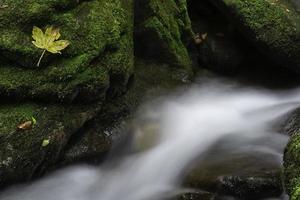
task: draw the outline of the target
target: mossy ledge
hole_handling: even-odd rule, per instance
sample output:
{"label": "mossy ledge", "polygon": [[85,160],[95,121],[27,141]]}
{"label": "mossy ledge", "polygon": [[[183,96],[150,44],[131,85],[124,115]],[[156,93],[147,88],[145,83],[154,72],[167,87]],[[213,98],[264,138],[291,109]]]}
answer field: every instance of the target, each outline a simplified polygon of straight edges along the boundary
{"label": "mossy ledge", "polygon": [[[80,1],[75,2],[70,0],[61,1],[53,0],[47,0],[43,1],[37,0],[27,3],[23,1],[14,2],[16,1],[7,0],[2,3],[6,6],[0,10],[0,53],[1,57],[0,68],[0,96],[11,99],[16,99],[21,100],[25,99],[37,102],[66,102],[68,103],[73,101],[88,102],[103,100],[108,89],[113,86],[110,83],[118,77],[119,90],[125,90],[127,82],[133,71],[133,43],[132,33],[133,31],[132,10],[128,9],[132,5],[132,1],[123,1],[113,0],[108,2],[104,0]],[[62,55],[53,55],[47,53],[40,67],[36,68],[36,62],[41,54],[41,50],[34,47],[31,41],[31,31],[34,25],[44,28],[50,25],[59,28],[62,35],[62,39],[68,39],[71,43],[69,47],[63,51]]]}
{"label": "mossy ledge", "polygon": [[240,32],[254,44],[260,52],[283,66],[300,73],[300,17],[299,13],[292,5],[289,0],[215,0],[211,0],[211,3],[215,4],[236,26]]}

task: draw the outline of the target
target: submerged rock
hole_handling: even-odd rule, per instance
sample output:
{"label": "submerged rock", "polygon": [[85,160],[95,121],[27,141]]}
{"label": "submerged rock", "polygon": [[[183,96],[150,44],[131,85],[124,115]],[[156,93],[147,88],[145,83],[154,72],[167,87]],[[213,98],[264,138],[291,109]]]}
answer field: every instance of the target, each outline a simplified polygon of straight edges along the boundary
{"label": "submerged rock", "polygon": [[215,194],[213,199],[227,199],[225,196],[232,197],[228,199],[249,199],[254,200],[267,198],[278,197],[282,194],[283,190],[281,175],[282,166],[278,157],[271,153],[266,152],[256,151],[255,147],[249,147],[247,143],[243,143],[238,145],[245,146],[246,150],[241,147],[230,147],[230,141],[235,140],[234,144],[237,145],[240,139],[227,138],[227,140],[216,144],[208,151],[206,156],[202,158],[200,163],[195,165],[189,173],[185,181],[185,185],[194,189],[203,190],[207,191],[213,194]]}
{"label": "submerged rock", "polygon": [[210,0],[215,5],[233,22],[240,32],[254,44],[261,53],[267,56],[276,62],[297,72],[300,72],[300,15],[295,6],[293,6],[291,0],[216,0]]}

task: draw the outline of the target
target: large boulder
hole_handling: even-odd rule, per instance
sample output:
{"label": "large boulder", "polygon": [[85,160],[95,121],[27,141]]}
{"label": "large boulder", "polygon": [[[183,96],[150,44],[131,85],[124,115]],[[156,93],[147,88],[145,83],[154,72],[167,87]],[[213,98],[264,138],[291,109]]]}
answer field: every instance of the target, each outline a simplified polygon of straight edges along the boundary
{"label": "large boulder", "polygon": [[[46,168],[52,167],[59,158],[70,138],[80,128],[97,113],[97,105],[93,108],[85,106],[52,106],[25,103],[27,104],[7,104],[5,103],[0,106],[0,163],[0,187],[16,182],[29,180],[35,176],[41,175],[45,172]],[[37,120],[37,124],[27,130],[18,130],[16,125],[30,121],[33,116]]]}
{"label": "large boulder", "polygon": [[219,8],[235,25],[240,32],[257,47],[260,52],[270,58],[274,61],[297,72],[300,72],[300,17],[299,10],[297,10],[296,3],[299,7],[297,1],[289,0],[211,0],[211,2]]}
{"label": "large boulder", "polygon": [[[132,16],[132,10],[128,9],[128,5],[132,5],[132,1],[119,1],[115,0],[108,2],[104,0],[83,1],[63,0],[46,0],[44,1],[36,0],[29,3],[24,1],[4,1],[0,9],[0,53],[1,57],[0,70],[0,96],[15,99],[29,99],[34,101],[69,102],[76,100],[89,102],[103,99],[108,89],[115,85],[115,81],[120,86],[125,87],[128,80],[133,71],[133,56],[132,29],[133,25]],[[35,47],[31,42],[32,41],[31,34],[33,26],[38,26],[42,28],[49,26],[53,26],[59,28],[62,35],[62,39],[66,39],[70,41],[70,46],[63,51],[62,55],[47,53],[39,68],[35,67],[42,50]],[[123,87],[117,87],[119,90]]]}
{"label": "large boulder", "polygon": [[[0,2],[0,96],[1,100],[0,117],[0,187],[5,186],[10,183],[29,180],[34,177],[42,175],[64,157],[68,145],[77,134],[86,134],[83,130],[88,122],[106,109],[106,99],[121,96],[127,89],[128,82],[133,73],[134,64],[133,49],[133,0],[88,0],[84,1],[64,0],[36,0],[28,1],[24,0],[16,1],[8,0]],[[63,39],[69,40],[71,44],[68,48],[62,51],[62,55],[46,53],[39,68],[35,66],[42,52],[32,44],[31,33],[34,25],[44,29],[48,26],[53,26],[59,28]],[[32,119],[33,116],[37,121],[36,125],[25,130],[18,130],[17,126]],[[111,144],[98,138],[98,144],[104,141],[103,148],[107,151]]]}
{"label": "large boulder", "polygon": [[157,0],[135,0],[135,27],[136,47],[136,51],[139,55],[143,55],[159,61],[183,68],[190,74],[192,70],[192,62],[187,49],[188,44],[192,41],[193,33],[190,20],[188,14],[186,0],[163,0],[165,1]]}

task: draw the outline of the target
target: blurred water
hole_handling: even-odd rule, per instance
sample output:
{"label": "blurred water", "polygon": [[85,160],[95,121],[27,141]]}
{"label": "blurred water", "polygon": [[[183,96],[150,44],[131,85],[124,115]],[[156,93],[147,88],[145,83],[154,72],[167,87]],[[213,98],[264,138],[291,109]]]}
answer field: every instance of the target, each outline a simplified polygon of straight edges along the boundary
{"label": "blurred water", "polygon": [[[10,189],[0,195],[0,200],[125,200],[147,200],[162,199],[176,193],[180,186],[186,167],[196,158],[205,159],[205,153],[210,146],[230,135],[245,136],[244,139],[257,141],[261,138],[272,138],[271,134],[276,134],[272,127],[283,116],[300,105],[300,90],[271,92],[247,87],[247,88],[216,81],[208,83],[193,87],[187,91],[181,91],[173,95],[159,99],[143,107],[137,114],[135,128],[136,136],[133,143],[136,147],[148,146],[147,150],[123,156],[117,163],[104,165],[103,167],[78,166],[62,170],[33,184]],[[268,152],[281,158],[281,150],[270,148],[256,148],[257,152]],[[282,143],[287,141],[283,138]]]}

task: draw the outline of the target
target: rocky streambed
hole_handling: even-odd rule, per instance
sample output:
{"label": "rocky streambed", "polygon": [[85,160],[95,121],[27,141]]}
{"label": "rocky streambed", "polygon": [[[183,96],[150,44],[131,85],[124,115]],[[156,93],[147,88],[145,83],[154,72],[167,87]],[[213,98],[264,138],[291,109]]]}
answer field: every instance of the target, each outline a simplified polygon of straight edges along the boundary
{"label": "rocky streambed", "polygon": [[[214,73],[247,85],[276,89],[294,88],[299,86],[300,50],[300,17],[298,0],[212,0],[208,1],[184,0],[111,0],[74,1],[70,0],[20,1],[5,0],[0,3],[0,147],[0,185],[3,189],[13,184],[34,180],[56,169],[78,162],[101,163],[117,143],[127,136],[127,131],[120,131],[120,125],[133,114],[141,103],[179,87],[187,88],[191,82],[199,79],[203,82]],[[285,190],[291,199],[299,199],[299,142],[298,115],[295,111],[282,132],[290,136],[278,136],[277,141],[273,138],[266,138],[257,145],[274,150],[278,155],[253,151],[258,146],[253,146],[247,151],[233,152],[229,142],[222,142],[208,152],[206,161],[197,166],[191,165],[192,172],[184,182],[185,186],[206,191],[183,196],[184,199],[217,199],[221,196],[233,196],[238,199],[256,199],[279,197]],[[34,25],[43,28],[54,26],[59,28],[63,38],[69,40],[71,44],[61,55],[46,54],[41,66],[37,69],[36,64],[41,52],[31,44],[31,32]],[[32,120],[36,119],[36,125],[28,130],[17,130],[18,125]],[[285,147],[284,169],[280,157]],[[239,141],[241,147],[250,145]],[[286,140],[291,140],[285,149]]]}

